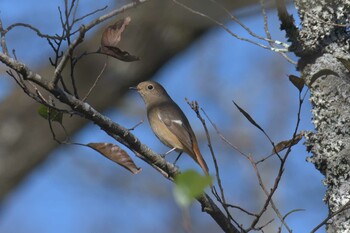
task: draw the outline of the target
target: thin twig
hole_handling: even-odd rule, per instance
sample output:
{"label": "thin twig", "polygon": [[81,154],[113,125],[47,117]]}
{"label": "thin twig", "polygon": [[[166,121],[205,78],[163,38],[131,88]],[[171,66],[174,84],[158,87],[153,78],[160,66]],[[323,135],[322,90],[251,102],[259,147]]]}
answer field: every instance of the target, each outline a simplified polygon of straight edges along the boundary
{"label": "thin twig", "polygon": [[[52,86],[52,82],[31,70],[28,66],[12,58],[5,54],[0,52],[0,61],[10,68],[14,70],[22,75],[23,80],[30,80],[39,85],[53,95],[57,100],[73,109],[75,115],[79,115],[89,120],[97,125],[114,139],[131,149],[138,157],[148,163],[162,174],[167,175],[167,178],[171,180],[179,172],[177,168],[163,159],[161,156],[153,152],[150,148],[143,144],[129,131],[123,127],[97,111],[89,104],[78,99],[73,95],[66,92],[58,86]],[[203,210],[211,216],[223,230],[224,232],[231,233],[240,233],[241,231],[237,229],[207,194],[204,194],[196,199],[201,203]]]}
{"label": "thin twig", "polygon": [[[221,182],[219,166],[218,166],[216,157],[211,141],[210,135],[206,125],[206,123],[199,111],[199,109],[198,102],[196,101],[190,102],[186,97],[186,101],[195,113],[196,113],[197,117],[201,122],[205,131],[208,143],[208,147],[209,147],[214,164],[216,173],[216,177],[220,190],[221,198],[220,202],[224,208],[227,215],[227,218],[233,220],[233,219],[228,209],[223,187]],[[215,194],[214,190],[214,186],[212,186],[212,189],[214,196]]]}
{"label": "thin twig", "polygon": [[[97,13],[103,11],[109,7],[107,5],[103,7],[89,13],[85,15],[75,19],[74,22],[75,23],[76,23],[84,19]],[[73,32],[72,35],[74,34]]]}
{"label": "thin twig", "polygon": [[[269,203],[271,203],[271,206],[280,220],[289,232],[291,232],[291,230],[286,223],[283,217],[280,213],[279,211],[272,200],[272,197],[274,193],[277,189],[283,173],[284,171],[284,166],[293,146],[294,145],[290,144],[284,156],[282,157],[281,162],[277,176],[275,179],[273,187],[270,191],[270,193],[269,194],[264,184],[260,175],[260,173],[257,167],[257,163],[253,161],[254,160],[250,157],[249,157],[257,176],[261,187],[267,196],[267,200],[266,200],[265,204],[260,213],[262,214],[266,209]],[[301,97],[301,93],[299,93],[299,102],[297,116],[296,126],[293,133],[293,139],[296,137],[300,122],[301,118],[300,119],[301,110],[304,99],[306,95],[306,92],[303,97]],[[250,228],[250,229],[254,229],[254,228],[258,221],[258,219],[255,219],[252,224]],[[274,147],[275,152],[276,152],[276,148]]]}
{"label": "thin twig", "polygon": [[313,229],[309,232],[311,233],[314,233],[320,228],[327,223],[328,219],[329,221],[330,219],[344,211],[349,209],[350,207],[350,201],[349,201],[344,205],[340,208],[340,209],[336,211],[331,214],[326,218],[319,224]]}
{"label": "thin twig", "polygon": [[61,112],[63,111],[57,110],[54,103],[51,98],[50,100],[49,107],[47,108],[48,110],[48,119],[49,127],[53,137],[53,140],[57,142],[59,144],[69,144],[70,139],[66,129],[62,123],[61,122],[57,122],[61,127],[65,135],[65,139],[64,141],[60,141],[57,137],[53,128],[52,124],[53,120],[51,119],[55,118],[51,116],[53,108],[54,109]]}
{"label": "thin twig", "polygon": [[[262,13],[264,20],[264,30],[268,39],[270,40],[269,43],[271,47],[275,47],[274,43],[272,43],[272,39],[268,26],[268,19],[265,6],[265,2],[264,0],[260,0],[261,7],[262,11]],[[297,63],[297,62],[288,57],[287,54],[283,53],[278,53],[283,57],[289,62],[294,65],[298,64]]]}
{"label": "thin twig", "polygon": [[[293,144],[291,143],[281,161],[281,162],[277,177],[276,177],[273,188],[270,190],[270,194],[268,196],[268,200],[270,197],[271,201],[270,202],[272,207],[276,214],[280,219],[283,224],[290,233],[291,231],[286,223],[284,219],[275,206],[271,198],[272,198],[273,193],[277,190],[278,185],[284,171],[284,166],[291,151]],[[302,105],[305,97],[308,90],[307,90],[303,97],[301,97],[301,93],[299,91],[299,101],[297,115],[296,125],[293,134],[292,139],[293,141],[296,137],[299,127],[301,118],[300,117]],[[252,162],[252,166],[253,165],[255,170],[258,171],[257,164]],[[263,187],[265,186],[261,186],[266,194],[267,192],[266,188]],[[260,176],[259,180],[263,185],[262,180]],[[276,148],[274,147],[275,152],[276,152]],[[258,172],[255,174],[260,175]]]}
{"label": "thin twig", "polygon": [[52,135],[54,141],[55,141],[59,144],[65,144],[59,140],[56,136],[55,132],[52,125],[51,114],[51,110],[52,109],[48,108],[48,118],[47,120],[49,125],[50,131]]}
{"label": "thin twig", "polygon": [[73,13],[72,18],[72,25],[71,23],[72,27],[75,23],[76,21],[75,18],[76,20],[76,15],[79,4],[79,0],[76,0],[76,2]]}
{"label": "thin twig", "polygon": [[95,80],[93,84],[86,95],[85,96],[82,100],[83,101],[84,101],[88,98],[92,91],[95,87],[100,78],[104,72],[106,68],[107,64],[107,62],[105,62],[103,67],[101,71]]}
{"label": "thin twig", "polygon": [[136,124],[132,127],[127,130],[132,131],[134,130],[139,126],[142,124],[143,124],[144,120],[143,118],[141,121]]}
{"label": "thin twig", "polygon": [[273,209],[280,220],[289,232],[291,233],[292,231],[287,224],[280,213],[278,209],[274,203],[272,199],[273,196],[278,187],[280,181],[284,171],[284,162],[281,163],[277,177],[276,177],[274,182],[273,189],[272,187],[269,193],[266,188],[263,181],[259,170],[256,165],[256,164],[251,156],[250,155],[249,160],[253,166],[254,170],[259,181],[259,184],[262,189],[266,195],[267,197],[265,202],[258,216],[252,223],[250,227],[247,231],[251,231],[249,230],[254,229],[263,214],[267,209],[268,205],[271,204],[272,209]]}
{"label": "thin twig", "polygon": [[233,149],[237,151],[240,154],[247,158],[248,158],[248,155],[241,151],[238,147],[234,145],[224,137],[224,136],[220,131],[216,125],[206,113],[205,111],[204,114],[211,124],[220,138],[226,143]]}
{"label": "thin twig", "polygon": [[37,33],[38,36],[42,38],[51,39],[56,39],[61,40],[65,39],[65,37],[61,37],[56,35],[57,36],[53,36],[46,34],[42,33],[40,30],[29,24],[23,23],[14,23],[6,28],[5,33],[6,33],[13,29],[17,27],[23,27],[28,28]]}
{"label": "thin twig", "polygon": [[[265,31],[267,31],[267,38],[260,36],[252,31],[252,30],[239,20],[228,10],[221,4],[215,0],[209,0],[216,4],[229,16],[231,20],[237,23],[253,37],[260,40],[265,41],[269,43],[271,47],[266,46],[249,39],[241,37],[237,34],[234,33],[227,27],[222,23],[214,19],[207,15],[188,7],[184,4],[177,1],[178,0],[172,0],[177,4],[189,11],[195,14],[199,15],[208,19],[224,29],[227,32],[236,38],[240,40],[248,42],[269,50],[279,53],[283,57],[289,62],[296,66],[297,62],[288,57],[285,53],[288,52],[289,45],[283,42],[277,40],[273,40],[268,30],[267,23],[267,17],[263,2],[263,0],[261,0],[263,9],[262,7],[264,18],[264,23]],[[276,45],[282,46],[282,48],[277,48]]]}
{"label": "thin twig", "polygon": [[[222,140],[232,147],[234,149],[240,153],[251,162],[256,173],[260,185],[267,196],[265,203],[257,218],[252,222],[251,227],[245,230],[248,231],[256,229],[256,225],[259,221],[262,215],[266,210],[269,204],[271,204],[271,206],[282,223],[290,233],[291,230],[286,223],[283,217],[275,205],[272,199],[273,195],[277,189],[281,178],[284,171],[284,165],[293,145],[291,143],[284,157],[279,156],[281,163],[278,174],[276,178],[272,189],[268,192],[264,184],[262,179],[258,168],[256,163],[251,156],[247,155],[242,152],[235,146],[226,139],[218,129],[214,123],[207,117]],[[304,94],[303,98],[300,98],[295,131],[293,133],[293,138],[295,138],[300,123],[300,119],[301,107],[306,94]],[[278,151],[268,134],[263,130],[262,130],[265,136],[268,138],[274,149],[274,154]]]}
{"label": "thin twig", "polygon": [[230,204],[226,204],[227,207],[229,207],[233,208],[238,209],[247,214],[248,215],[256,217],[259,215],[255,213],[253,213],[251,212],[246,210],[243,208],[239,206]]}
{"label": "thin twig", "polygon": [[110,12],[96,19],[85,25],[82,25],[79,29],[79,35],[77,39],[70,45],[63,55],[61,60],[57,67],[56,68],[51,82],[50,85],[55,86],[56,86],[59,78],[68,60],[68,59],[73,52],[76,47],[82,42],[85,36],[85,33],[100,23],[105,21],[130,8],[132,8],[139,4],[146,2],[148,0],[137,0],[139,1],[134,1],[121,7]]}
{"label": "thin twig", "polygon": [[[274,150],[275,150],[276,148],[278,152],[280,152],[290,147],[291,145],[294,146],[301,140],[304,135],[304,131],[300,131],[295,137],[295,138],[288,140],[279,142]],[[256,162],[257,165],[265,161],[274,155],[275,155],[275,152],[273,151],[272,153],[265,157],[257,161]]]}
{"label": "thin twig", "polygon": [[0,28],[1,44],[2,50],[5,55],[9,55],[8,51],[5,37],[6,33],[3,27],[3,24],[1,18],[0,19]]}
{"label": "thin twig", "polygon": [[285,0],[276,0],[276,4],[279,20],[281,21],[281,25],[280,29],[286,31],[286,36],[291,43],[290,48],[289,46],[289,51],[294,52],[298,55],[302,56],[304,46],[302,46],[303,44],[299,37],[299,32],[300,34],[298,27],[295,25],[293,16],[292,15],[288,13]]}
{"label": "thin twig", "polygon": [[264,30],[266,34],[267,38],[271,40],[272,38],[269,30],[268,23],[268,19],[265,6],[265,2],[264,0],[260,0],[261,8],[262,13],[264,21]]}
{"label": "thin twig", "polygon": [[[262,10],[264,18],[264,27],[267,37],[267,38],[260,36],[255,33],[239,20],[228,10],[221,4],[219,3],[215,0],[210,0],[219,6],[220,8],[224,10],[226,14],[230,17],[231,20],[237,23],[253,37],[267,42],[269,43],[271,47],[269,49],[277,52],[289,62],[294,65],[298,64],[297,63],[297,62],[288,57],[285,53],[286,51],[281,52],[280,49],[275,46],[275,45],[279,45],[287,49],[289,48],[289,45],[283,42],[275,40],[272,39],[271,35],[268,30],[267,17],[267,16],[264,5],[264,0],[260,0],[262,6]],[[222,27],[222,24],[218,24],[216,20],[212,19],[210,20],[216,23],[220,26]],[[241,39],[234,35],[230,33],[230,34],[234,36],[238,39]],[[225,28],[224,29],[227,31]]]}
{"label": "thin twig", "polygon": [[211,0],[209,1],[213,2],[218,5],[221,9],[225,11],[225,13],[229,16],[231,20],[237,23],[253,37],[270,43],[271,44],[275,44],[280,45],[285,48],[288,48],[289,46],[289,45],[280,41],[274,40],[270,37],[272,36],[267,36],[267,38],[260,36],[252,31],[252,30],[235,17],[232,13],[221,4],[219,3],[215,0]]}
{"label": "thin twig", "polygon": [[273,152],[271,154],[255,162],[258,166],[259,163],[262,163],[269,159],[270,158],[276,154]]}
{"label": "thin twig", "polygon": [[[67,47],[70,47],[71,43],[71,39],[72,35],[71,36],[71,31],[74,26],[74,21],[79,4],[79,0],[72,0],[68,10],[68,0],[65,0],[65,14],[64,25],[62,25],[63,30],[63,34],[70,35],[68,36],[67,37]],[[79,98],[77,86],[75,80],[74,72],[76,63],[73,55],[73,51],[69,54],[70,68],[70,79],[72,84],[73,92],[76,98]],[[61,82],[62,81],[64,79],[60,78]],[[72,18],[71,20],[69,19]]]}
{"label": "thin twig", "polygon": [[253,229],[257,231],[262,231],[263,229],[264,228],[268,225],[274,221],[274,219],[272,219],[270,220],[261,226],[256,228],[257,229]]}
{"label": "thin twig", "polygon": [[281,53],[288,52],[288,49],[286,48],[272,48],[268,46],[264,45],[254,41],[240,36],[229,29],[225,24],[218,21],[219,20],[214,19],[207,15],[193,9],[189,7],[184,4],[177,1],[178,0],[173,0],[174,3],[180,6],[194,14],[198,15],[202,17],[206,18],[222,28],[231,35],[236,38],[240,40],[248,42],[258,46],[262,48],[267,49],[272,51]]}

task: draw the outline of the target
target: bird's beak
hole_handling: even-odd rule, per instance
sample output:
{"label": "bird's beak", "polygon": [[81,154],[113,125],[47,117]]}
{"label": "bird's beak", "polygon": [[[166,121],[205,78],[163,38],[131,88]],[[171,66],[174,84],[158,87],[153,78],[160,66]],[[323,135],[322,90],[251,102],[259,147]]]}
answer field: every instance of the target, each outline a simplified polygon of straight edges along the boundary
{"label": "bird's beak", "polygon": [[138,88],[136,87],[129,87],[129,90],[134,90],[138,91]]}

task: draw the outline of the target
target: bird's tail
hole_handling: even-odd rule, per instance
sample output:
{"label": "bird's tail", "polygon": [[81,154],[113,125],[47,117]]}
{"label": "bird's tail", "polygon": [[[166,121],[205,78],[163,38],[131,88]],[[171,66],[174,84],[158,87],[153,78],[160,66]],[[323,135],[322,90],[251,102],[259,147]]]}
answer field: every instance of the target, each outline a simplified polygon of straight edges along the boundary
{"label": "bird's tail", "polygon": [[194,158],[196,161],[200,166],[203,170],[206,175],[209,175],[209,170],[207,165],[199,149],[198,144],[197,142],[194,142],[193,145]]}

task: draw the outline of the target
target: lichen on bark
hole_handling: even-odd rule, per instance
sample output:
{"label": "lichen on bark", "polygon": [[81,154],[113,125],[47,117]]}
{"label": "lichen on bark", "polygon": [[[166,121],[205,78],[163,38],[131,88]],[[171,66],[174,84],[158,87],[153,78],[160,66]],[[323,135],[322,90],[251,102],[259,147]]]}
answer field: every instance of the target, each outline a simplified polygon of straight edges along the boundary
{"label": "lichen on bark", "polygon": [[[305,133],[306,140],[305,144],[312,155],[307,160],[312,163],[325,177],[323,183],[328,187],[324,200],[328,205],[330,214],[340,210],[350,199],[350,73],[338,58],[350,60],[349,48],[350,40],[349,27],[350,1],[336,0],[331,1],[327,0],[310,1],[306,0],[299,0],[295,2],[301,21],[301,26],[298,39],[303,42],[300,59],[303,64],[298,67],[310,90],[310,101],[312,105],[313,123],[316,131]],[[345,210],[330,219],[326,226],[328,232],[350,232],[350,210]]]}

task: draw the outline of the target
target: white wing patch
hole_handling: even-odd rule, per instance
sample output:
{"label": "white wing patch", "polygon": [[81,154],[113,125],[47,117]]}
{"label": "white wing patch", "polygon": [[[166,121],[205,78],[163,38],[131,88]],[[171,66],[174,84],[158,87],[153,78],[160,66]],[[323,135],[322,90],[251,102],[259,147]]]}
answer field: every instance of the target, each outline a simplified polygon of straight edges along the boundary
{"label": "white wing patch", "polygon": [[157,117],[158,115],[158,117],[162,122],[161,113],[160,115],[158,111]]}
{"label": "white wing patch", "polygon": [[182,121],[180,120],[174,120],[170,121],[181,126],[183,125]]}

